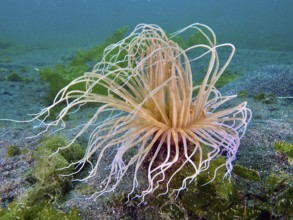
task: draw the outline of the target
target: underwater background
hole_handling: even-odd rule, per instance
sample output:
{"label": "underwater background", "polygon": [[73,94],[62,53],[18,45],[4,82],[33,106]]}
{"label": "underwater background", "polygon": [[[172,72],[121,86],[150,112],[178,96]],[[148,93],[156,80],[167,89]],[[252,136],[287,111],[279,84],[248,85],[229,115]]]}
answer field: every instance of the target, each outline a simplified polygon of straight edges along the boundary
{"label": "underwater background", "polygon": [[[201,181],[206,181],[203,176],[178,197],[160,197],[150,196],[142,206],[134,199],[127,203],[127,193],[132,182],[126,179],[114,194],[93,200],[87,199],[97,190],[96,181],[98,177],[86,183],[71,182],[71,178],[61,178],[57,169],[83,157],[87,139],[82,137],[71,150],[59,153],[52,160],[49,155],[59,147],[65,146],[76,133],[73,129],[57,135],[29,138],[42,131],[45,127],[38,127],[39,123],[18,123],[0,120],[0,219],[147,219],[293,219],[293,47],[293,0],[84,0],[0,0],[0,119],[27,120],[31,118],[30,113],[36,113],[50,104],[58,91],[65,85],[91,68],[100,58],[105,47],[120,40],[132,31],[137,24],[144,23],[157,24],[169,34],[196,22],[208,25],[216,33],[218,44],[230,42],[236,46],[236,53],[217,86],[223,95],[239,95],[230,105],[246,101],[253,115],[246,133],[241,142],[234,165],[231,182],[217,178],[214,182],[203,187]],[[66,119],[69,129],[87,121],[90,115],[96,110],[96,106],[91,106]],[[194,76],[194,84],[200,81],[206,67],[200,66]],[[143,182],[146,177],[142,172],[137,179]],[[191,43],[195,39],[185,36]],[[111,161],[111,154],[106,157]]]}
{"label": "underwater background", "polygon": [[98,0],[57,0],[53,1],[39,0],[15,0],[9,1],[1,0],[0,13],[0,38],[7,39],[20,43],[39,44],[53,44],[61,46],[86,45],[96,42],[101,42],[119,28],[128,24],[131,31],[138,23],[155,23],[169,32],[173,32],[195,22],[206,24],[214,30],[221,42],[230,42],[241,48],[248,48],[274,50],[293,50],[292,38],[293,34],[292,24],[293,20],[292,12],[293,4],[292,0],[248,0],[244,1],[238,0],[224,0],[220,1],[214,0],[184,0],[180,1],[172,0],[110,0],[106,1]]}

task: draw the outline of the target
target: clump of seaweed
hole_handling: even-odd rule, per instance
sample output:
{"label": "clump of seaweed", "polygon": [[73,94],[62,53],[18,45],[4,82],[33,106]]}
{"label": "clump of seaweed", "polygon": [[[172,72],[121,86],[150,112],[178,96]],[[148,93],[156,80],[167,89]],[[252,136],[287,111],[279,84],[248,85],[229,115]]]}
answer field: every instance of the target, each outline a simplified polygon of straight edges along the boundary
{"label": "clump of seaweed", "polygon": [[18,76],[20,75],[14,72],[11,72],[6,78],[6,80],[15,82],[19,82],[23,81],[23,78],[20,76]]}
{"label": "clump of seaweed", "polygon": [[13,157],[20,154],[21,153],[18,146],[14,145],[12,145],[8,147],[6,153],[7,157]]}
{"label": "clump of seaweed", "polygon": [[[111,197],[109,204],[113,209],[122,210],[125,215],[135,218],[143,217],[147,219],[291,219],[293,216],[292,207],[293,209],[292,191],[292,177],[287,173],[280,171],[271,172],[269,176],[260,178],[258,171],[235,164],[235,171],[240,178],[234,178],[229,181],[221,179],[225,174],[224,168],[219,170],[216,178],[208,184],[205,183],[213,178],[211,174],[217,166],[223,162],[224,158],[219,157],[218,159],[211,162],[209,170],[200,174],[197,179],[188,185],[185,190],[174,194],[168,193],[165,195],[157,196],[160,194],[155,192],[145,200],[145,205],[138,206],[141,202],[134,199],[127,203],[127,194],[119,194]],[[184,176],[192,172],[192,167],[186,166],[181,170],[179,175],[173,181],[171,187],[179,186]],[[248,189],[242,185],[259,188],[261,191]]]}
{"label": "clump of seaweed", "polygon": [[58,153],[53,157],[50,156],[59,148],[69,143],[61,136],[44,137],[34,156],[35,160],[34,166],[28,174],[27,177],[28,180],[33,183],[34,187],[30,190],[29,190],[24,198],[25,202],[31,204],[37,204],[43,201],[47,201],[53,203],[61,201],[66,192],[70,190],[72,186],[71,178],[64,176],[74,171],[74,168],[72,167],[66,170],[58,170],[61,168],[69,165],[73,161],[78,160],[83,157],[84,152],[83,148],[79,145],[75,143],[70,150],[68,150]]}
{"label": "clump of seaweed", "polygon": [[69,213],[65,213],[56,209],[52,206],[49,204],[43,202],[43,203],[38,204],[31,206],[30,206],[26,204],[21,204],[14,202],[13,202],[5,209],[0,209],[0,218],[1,220],[18,219],[28,220],[33,219],[38,220],[36,219],[45,220],[51,219],[66,220],[79,220],[80,218],[78,214],[77,208],[73,208]]}
{"label": "clump of seaweed", "polygon": [[72,210],[67,214],[54,208],[53,205],[57,204],[63,200],[64,196],[72,187],[72,182],[70,177],[64,175],[68,174],[74,171],[73,167],[67,170],[58,170],[61,168],[68,165],[73,161],[80,159],[84,153],[84,149],[79,145],[75,143],[71,149],[57,154],[53,157],[50,157],[56,149],[69,143],[61,136],[53,136],[49,137],[43,137],[37,150],[33,156],[35,161],[32,169],[26,175],[26,180],[34,186],[26,192],[17,200],[12,202],[7,208],[0,210],[0,219],[15,219],[13,218],[27,219],[79,219],[76,208]]}
{"label": "clump of seaweed", "polygon": [[246,90],[240,90],[238,94],[238,97],[243,98],[248,96],[248,91]]}
{"label": "clump of seaweed", "polygon": [[274,148],[279,152],[286,154],[288,157],[288,161],[290,165],[293,165],[293,144],[289,142],[282,141],[278,141],[274,143]]}
{"label": "clump of seaweed", "polygon": [[[116,31],[113,35],[105,40],[105,42],[90,49],[86,50],[79,50],[73,55],[68,64],[58,64],[53,67],[46,67],[39,70],[41,78],[49,83],[49,90],[46,99],[47,103],[50,104],[53,102],[55,96],[58,92],[60,90],[69,83],[76,78],[80,77],[84,72],[89,70],[89,64],[95,63],[102,59],[104,49],[109,45],[121,40],[124,36],[129,27],[125,26]],[[100,93],[106,95],[107,91],[104,87],[100,86],[99,88],[95,87],[95,92]],[[84,86],[76,85],[69,89],[76,90],[85,90]]]}
{"label": "clump of seaweed", "polygon": [[264,93],[259,93],[255,95],[254,94],[253,98],[258,101],[262,101],[265,104],[272,104],[277,102],[277,98],[279,98],[273,93],[268,93],[270,94]]}

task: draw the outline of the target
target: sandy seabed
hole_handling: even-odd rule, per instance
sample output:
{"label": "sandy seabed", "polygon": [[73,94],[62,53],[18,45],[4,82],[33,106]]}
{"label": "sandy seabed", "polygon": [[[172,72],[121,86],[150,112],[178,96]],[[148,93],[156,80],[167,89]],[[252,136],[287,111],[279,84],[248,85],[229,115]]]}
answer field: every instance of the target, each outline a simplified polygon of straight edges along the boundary
{"label": "sandy seabed", "polygon": [[[253,113],[253,117],[246,134],[241,143],[235,163],[257,170],[261,176],[265,176],[273,170],[282,170],[293,175],[293,170],[287,162],[285,157],[274,150],[273,143],[277,141],[286,141],[293,142],[293,100],[281,99],[277,102],[269,105],[253,99],[253,95],[262,92],[268,93],[272,91],[278,96],[293,96],[293,52],[275,51],[266,51],[243,49],[238,49],[228,69],[230,73],[236,72],[241,76],[219,90],[224,94],[236,94],[241,90],[248,90],[248,97],[235,99],[236,103],[246,100]],[[0,62],[0,118],[9,118],[21,120],[30,119],[29,113],[36,113],[43,108],[48,85],[39,79],[38,69],[64,62],[72,55],[73,49],[52,48],[54,49],[36,49],[7,55],[11,58],[10,62]],[[36,150],[38,143],[38,138],[29,139],[27,138],[39,132],[41,128],[37,128],[37,123],[16,123],[0,121],[0,207],[6,207],[8,203],[16,199],[30,187],[23,175],[33,166],[33,159],[30,152]],[[73,192],[69,193],[65,202],[59,206],[66,210],[76,206],[80,211],[82,219],[119,219],[125,214],[123,210],[107,205],[107,198],[101,198],[95,201],[87,199],[87,196]],[[28,149],[28,153],[10,158],[6,157],[6,150],[10,145],[15,145],[22,149]],[[79,125],[95,108],[91,107],[78,115],[75,120],[69,122],[70,126]],[[26,82],[13,82],[5,79],[11,70],[24,78],[31,79]],[[131,179],[126,179],[116,193],[127,192],[127,186],[131,185]],[[65,137],[71,138],[73,133],[69,131],[64,133]],[[90,180],[90,184],[94,185],[94,180]],[[140,178],[145,178],[143,173]]]}

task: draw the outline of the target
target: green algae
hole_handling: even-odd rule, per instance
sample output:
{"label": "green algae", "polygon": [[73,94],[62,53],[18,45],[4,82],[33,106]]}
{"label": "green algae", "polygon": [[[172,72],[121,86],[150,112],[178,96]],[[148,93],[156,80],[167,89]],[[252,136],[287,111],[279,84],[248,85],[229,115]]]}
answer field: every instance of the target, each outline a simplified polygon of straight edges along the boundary
{"label": "green algae", "polygon": [[79,220],[80,218],[78,214],[78,212],[76,208],[74,208],[68,213],[55,209],[54,207],[49,204],[45,203],[36,204],[32,206],[27,205],[25,204],[21,204],[14,202],[10,204],[9,204],[8,208],[2,209],[0,209],[0,220],[9,220],[13,219],[30,220],[57,220],[55,219],[62,220]]}
{"label": "green algae", "polygon": [[[222,213],[230,207],[233,200],[235,196],[235,190],[231,181],[227,180],[223,180],[225,173],[225,168],[216,169],[221,165],[225,164],[225,160],[223,157],[219,157],[214,160],[210,162],[210,168],[206,171],[201,173],[194,182],[189,184],[187,188],[181,192],[179,197],[183,207],[189,211],[196,213],[197,216],[204,218],[212,219]],[[186,172],[188,172],[189,167],[188,166]],[[215,172],[218,174],[214,177]],[[208,209],[205,208],[208,207]]]}
{"label": "green algae", "polygon": [[1,57],[0,59],[0,63],[11,63],[12,62],[12,58],[8,56],[4,56],[6,57]]}
{"label": "green algae", "polygon": [[[48,151],[54,152],[58,150],[58,148],[60,148],[68,145],[68,142],[63,136],[59,135],[55,135],[53,136],[49,136],[45,137],[42,139],[40,147],[43,149],[50,150]],[[63,149],[58,152],[67,162],[71,163],[77,161],[83,157],[85,152],[85,151],[79,144],[75,143],[73,143],[69,148]]]}
{"label": "green algae", "polygon": [[[231,72],[227,70],[225,71],[224,71],[223,75],[219,78],[215,85],[218,88],[220,88],[230,83],[238,78],[239,78],[240,75],[235,71],[236,72]],[[202,83],[203,79],[199,80],[196,84],[196,85],[200,85]]]}
{"label": "green algae", "polygon": [[275,191],[277,191],[287,185],[289,185],[291,180],[290,175],[284,172],[280,171],[277,172],[279,173],[272,173],[267,177],[265,178],[264,182],[266,191],[271,194],[272,193]]}
{"label": "green algae", "polygon": [[[289,219],[293,217],[293,211],[292,188],[292,178],[288,173],[282,172],[275,172],[266,177],[260,178],[258,171],[237,165],[234,166],[233,173],[242,178],[230,179],[223,179],[226,172],[224,168],[216,169],[225,163],[224,156],[220,156],[211,161],[209,169],[201,174],[192,182],[188,184],[185,189],[172,195],[171,191],[180,187],[184,178],[192,174],[195,169],[191,166],[185,166],[174,178],[169,187],[169,192],[165,195],[160,195],[160,192],[156,192],[146,199],[146,207],[140,207],[142,213],[148,212],[152,208],[154,213],[160,213],[159,216],[156,214],[147,213],[149,217],[153,218],[172,219],[258,219],[281,219],[279,218]],[[239,181],[246,184],[256,185],[263,190],[260,191],[248,190],[242,187]],[[135,205],[136,207],[138,202],[131,202],[125,210],[127,211],[132,210]],[[195,163],[198,163],[198,155],[193,158]],[[203,146],[203,156],[208,150]],[[122,203],[126,201],[122,196],[119,201]],[[217,174],[214,179],[214,173],[217,169]],[[114,203],[119,206],[119,202]],[[174,173],[170,170],[170,174]]]}
{"label": "green algae", "polygon": [[[63,87],[69,83],[75,78],[79,77],[80,76],[87,70],[87,66],[86,65],[74,66],[68,66],[61,64],[57,64],[57,65],[51,68],[46,68],[40,69],[40,73],[41,79],[48,82],[49,84],[49,88],[48,93],[46,97],[46,103],[51,104],[58,91],[60,91]],[[76,85],[75,84],[74,89],[81,89],[85,87],[85,85]]]}
{"label": "green algae", "polygon": [[238,97],[242,98],[247,97],[248,93],[248,91],[246,90],[240,90],[238,94]]}
{"label": "green algae", "polygon": [[96,189],[93,189],[95,188],[87,184],[83,183],[79,183],[79,185],[78,183],[74,190],[79,194],[82,195],[91,195],[95,193],[96,191]]}
{"label": "green algae", "polygon": [[284,214],[282,215],[287,215],[288,217],[293,218],[293,188],[291,185],[291,187],[286,189],[277,196],[277,200],[276,204],[279,212],[282,213]]}
{"label": "green algae", "polygon": [[277,102],[277,96],[273,93],[262,93],[264,92],[256,94],[253,97],[254,99],[258,101],[262,101],[265,104],[272,104]]}
{"label": "green algae", "polygon": [[[32,204],[36,204],[45,201],[52,203],[60,202],[65,194],[72,188],[71,178],[67,175],[71,174],[75,169],[72,167],[64,169],[59,169],[69,166],[71,162],[76,161],[82,158],[84,154],[84,150],[81,146],[77,144],[73,144],[70,149],[60,150],[57,154],[56,152],[58,148],[68,145],[68,142],[61,136],[53,136],[51,137],[47,137],[42,140],[34,156],[35,160],[34,166],[31,170],[27,175],[27,179],[34,184],[34,187],[28,191],[24,198],[27,203]],[[54,156],[51,155],[55,152]]]}
{"label": "green algae", "polygon": [[218,88],[220,88],[227,84],[228,84],[233,81],[237,79],[240,75],[236,72],[230,73],[232,72],[227,71],[226,70],[223,74],[218,80],[215,85]]}
{"label": "green algae", "polygon": [[261,179],[259,173],[255,170],[244,167],[239,165],[235,165],[233,169],[233,173],[236,174],[236,175],[248,180],[253,181],[261,181]]}
{"label": "green algae", "polygon": [[288,153],[292,151],[293,149],[293,144],[289,142],[282,141],[278,141],[274,143],[274,146],[275,150],[279,151],[279,152],[287,154]]}
{"label": "green algae", "polygon": [[[0,210],[0,219],[15,219],[12,217],[16,216],[20,219],[79,219],[77,210],[73,209],[67,214],[56,209],[53,206],[63,201],[66,194],[68,192],[74,187],[71,181],[71,177],[65,176],[74,172],[74,168],[72,167],[64,169],[60,169],[68,166],[72,162],[81,159],[84,154],[84,150],[79,144],[72,144],[70,150],[66,149],[55,152],[58,148],[68,145],[68,143],[63,136],[52,136],[43,138],[40,142],[40,144],[36,152],[34,152],[33,157],[35,161],[33,166],[29,172],[25,176],[28,183],[32,184],[32,187],[20,196],[18,200],[11,203],[8,208]],[[52,155],[55,151],[54,157]]]}
{"label": "green algae", "polygon": [[[106,47],[119,41],[123,39],[128,29],[128,26],[124,26],[116,30],[112,36],[107,38],[103,43],[92,48],[88,50],[78,50],[73,56],[73,58],[70,63],[71,66],[76,66],[83,65],[86,63],[93,62],[95,63],[99,61],[103,57],[103,53]],[[110,56],[114,54],[118,54],[114,51],[114,53],[110,54]]]}
{"label": "green algae", "polygon": [[271,173],[264,181],[264,193],[267,197],[268,198],[268,202],[271,208],[273,213],[276,218],[280,218],[281,216],[285,219],[289,219],[293,218],[293,185],[292,187],[293,180],[292,175],[280,170]]}
{"label": "green algae", "polygon": [[6,80],[14,82],[19,82],[23,81],[23,78],[18,74],[14,72],[10,72],[10,73],[7,77],[6,75]]}
{"label": "green algae", "polygon": [[274,143],[274,147],[276,151],[286,154],[288,157],[288,162],[292,167],[293,163],[293,144],[289,142],[279,141]]}
{"label": "green algae", "polygon": [[10,158],[20,154],[21,153],[18,146],[14,145],[12,145],[8,147],[6,152],[6,156]]}
{"label": "green algae", "polygon": [[64,171],[57,170],[60,168],[68,166],[69,162],[60,154],[56,154],[52,157],[50,157],[53,152],[47,149],[43,149],[38,151],[38,155],[36,156],[36,160],[35,165],[30,174],[30,180],[34,181],[34,187],[30,190],[28,192],[26,196],[26,201],[30,204],[36,204],[43,201],[47,201],[51,203],[59,202],[63,199],[63,195],[68,192],[71,187],[71,183],[69,178],[60,175],[64,175],[69,174],[74,171],[71,169]]}
{"label": "green algae", "polygon": [[179,45],[179,47],[183,48],[184,49],[188,48],[188,46],[187,41],[183,39],[180,35],[172,36],[172,38],[170,34],[168,34],[168,37],[173,41]]}
{"label": "green algae", "polygon": [[187,47],[191,47],[192,46],[201,44],[208,45],[209,45],[209,41],[206,38],[201,32],[197,31],[190,35],[190,36],[187,41]]}
{"label": "green algae", "polygon": [[[184,167],[170,184],[169,191],[165,196],[159,194],[166,189],[158,189],[159,192],[155,191],[154,194],[146,198],[143,204],[135,197],[129,201],[126,194],[112,196],[109,205],[119,210],[123,209],[127,216],[133,213],[133,219],[146,215],[148,219],[207,219],[211,220],[226,219],[289,219],[293,218],[292,182],[292,178],[288,173],[280,171],[273,172],[267,177],[260,178],[257,171],[241,166],[241,170],[244,174],[239,174],[240,178],[223,179],[225,172],[224,168],[218,169],[216,178],[213,180],[213,173],[217,167],[225,162],[224,157],[220,156],[211,162],[209,170],[200,174],[197,179],[187,185],[186,189],[171,195],[172,190],[180,187],[182,183],[182,179],[194,172],[193,167],[189,166]],[[262,191],[254,190],[254,187],[260,188]],[[240,165],[235,165],[234,168],[239,169]],[[252,188],[243,188],[243,184]],[[233,169],[233,174],[238,172]],[[196,162],[197,158],[193,158]],[[170,170],[170,174],[174,173]]]}
{"label": "green algae", "polygon": [[[48,93],[46,97],[46,103],[51,104],[54,99],[56,95],[59,91],[73,80],[83,75],[84,72],[88,71],[92,67],[91,63],[96,63],[102,59],[104,50],[108,45],[115,43],[122,40],[127,31],[129,27],[125,26],[116,31],[113,35],[105,40],[105,42],[90,49],[86,50],[79,50],[75,52],[68,64],[57,64],[56,66],[43,68],[39,71],[41,78],[49,83],[49,89]],[[107,93],[107,88],[101,86],[95,87],[93,92],[106,95]],[[72,90],[85,90],[85,84],[77,84],[69,88]],[[109,60],[112,54],[109,54]]]}

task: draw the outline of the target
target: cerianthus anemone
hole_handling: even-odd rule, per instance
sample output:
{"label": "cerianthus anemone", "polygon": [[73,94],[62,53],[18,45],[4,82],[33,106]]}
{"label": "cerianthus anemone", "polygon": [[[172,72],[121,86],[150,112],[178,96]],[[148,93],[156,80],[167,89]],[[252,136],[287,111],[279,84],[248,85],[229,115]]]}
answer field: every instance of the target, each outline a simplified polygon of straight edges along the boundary
{"label": "cerianthus anemone", "polygon": [[[72,81],[57,94],[52,105],[42,110],[33,120],[39,120],[48,127],[65,125],[64,116],[84,105],[98,103],[96,111],[84,125],[78,127],[79,131],[70,143],[74,142],[81,136],[86,134],[90,127],[94,126],[89,136],[88,144],[84,158],[69,165],[79,167],[79,172],[86,163],[92,164],[89,175],[81,180],[86,180],[100,174],[100,170],[106,168],[100,190],[95,193],[94,197],[113,191],[131,169],[133,182],[129,195],[141,184],[137,176],[142,169],[147,175],[147,187],[141,191],[139,195],[142,199],[162,185],[168,191],[171,182],[184,166],[191,165],[193,171],[191,175],[184,177],[181,187],[177,191],[185,189],[187,184],[196,179],[200,173],[209,169],[210,163],[220,155],[225,158],[225,162],[214,171],[215,176],[218,168],[225,167],[227,177],[231,173],[238,148],[251,117],[251,112],[246,106],[246,102],[225,109],[222,105],[237,96],[224,96],[217,89],[215,85],[232,59],[235,49],[233,45],[228,43],[217,45],[215,33],[208,27],[202,24],[195,23],[169,36],[157,25],[140,24],[124,39],[107,47],[104,52],[102,60],[96,64],[91,71]],[[182,49],[173,39],[187,30],[196,31],[204,38],[206,43],[201,43]],[[193,78],[196,73],[191,70],[198,60],[207,59],[207,65],[202,82],[198,85],[194,85]],[[54,122],[46,120],[51,110],[61,104],[65,104]],[[224,63],[219,59],[217,49],[226,47],[230,53]],[[112,159],[105,161],[105,157],[110,151],[113,155]],[[108,116],[105,120],[99,121],[99,117],[106,112]],[[99,93],[97,88],[102,88],[108,90],[106,94]],[[77,90],[75,85],[84,85],[84,90]],[[70,144],[58,150],[69,148]],[[193,53],[193,57],[188,56]]]}

